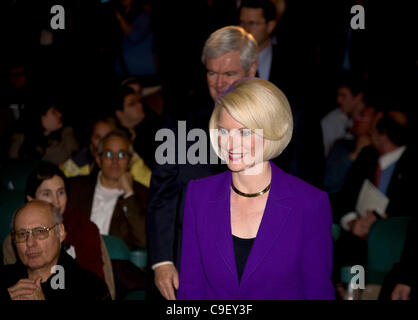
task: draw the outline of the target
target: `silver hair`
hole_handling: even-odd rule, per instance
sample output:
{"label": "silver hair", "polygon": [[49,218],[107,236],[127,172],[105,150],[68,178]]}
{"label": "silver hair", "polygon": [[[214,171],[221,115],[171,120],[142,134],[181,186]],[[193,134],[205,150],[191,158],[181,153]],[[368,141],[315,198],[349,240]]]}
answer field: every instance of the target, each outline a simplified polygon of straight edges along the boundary
{"label": "silver hair", "polygon": [[134,149],[130,138],[128,134],[124,131],[117,129],[110,132],[102,138],[99,142],[97,150],[97,154],[99,155],[101,154],[103,150],[103,146],[106,140],[107,140],[111,137],[118,137],[124,140],[128,143],[128,148],[129,148],[128,152],[131,158],[134,153]]}
{"label": "silver hair", "polygon": [[258,46],[256,41],[252,35],[244,30],[242,27],[234,26],[226,26],[212,33],[206,41],[203,49],[202,58],[203,65],[205,64],[207,59],[213,59],[230,52],[236,51],[240,51],[240,60],[241,66],[245,72],[249,72],[250,68],[257,60],[258,50]]}

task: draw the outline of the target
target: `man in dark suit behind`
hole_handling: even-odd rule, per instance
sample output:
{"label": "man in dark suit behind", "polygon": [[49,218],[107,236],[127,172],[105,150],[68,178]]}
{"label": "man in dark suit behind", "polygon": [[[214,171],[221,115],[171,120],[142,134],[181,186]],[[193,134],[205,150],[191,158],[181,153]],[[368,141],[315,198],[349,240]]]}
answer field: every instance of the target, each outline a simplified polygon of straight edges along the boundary
{"label": "man in dark suit behind", "polygon": [[281,169],[306,181],[318,187],[322,187],[322,180],[325,169],[325,159],[323,155],[322,134],[317,111],[311,108],[313,103],[312,84],[305,81],[309,75],[309,67],[307,67],[305,59],[296,58],[298,54],[291,43],[279,36],[273,37],[277,23],[275,6],[271,0],[243,0],[239,12],[240,25],[256,39],[259,46],[257,74],[260,78],[271,81],[284,92],[289,101],[292,111],[294,123],[294,130],[292,139],[287,149],[277,158],[273,160]]}
{"label": "man in dark suit behind", "polygon": [[[203,50],[202,61],[206,68],[206,76],[210,99],[207,98],[207,93],[189,102],[192,111],[188,113],[185,124],[181,123],[177,124],[172,121],[165,126],[176,134],[176,147],[182,150],[175,150],[175,164],[158,164],[152,174],[150,189],[150,200],[147,212],[147,219],[150,259],[151,266],[155,274],[155,283],[161,294],[167,299],[175,299],[175,291],[178,287],[179,279],[177,270],[175,266],[180,261],[181,233],[186,186],[190,180],[206,177],[220,172],[226,169],[222,164],[211,164],[210,157],[211,152],[216,156],[210,146],[208,130],[210,117],[212,113],[215,100],[237,80],[255,75],[257,64],[257,44],[253,36],[240,27],[228,26],[215,31],[207,40]],[[192,141],[184,141],[192,129],[203,129],[206,133],[205,140],[208,151],[204,157],[204,162],[193,164],[187,158],[184,163],[179,163],[179,157],[187,154]],[[186,131],[183,140],[180,135],[181,130]]]}

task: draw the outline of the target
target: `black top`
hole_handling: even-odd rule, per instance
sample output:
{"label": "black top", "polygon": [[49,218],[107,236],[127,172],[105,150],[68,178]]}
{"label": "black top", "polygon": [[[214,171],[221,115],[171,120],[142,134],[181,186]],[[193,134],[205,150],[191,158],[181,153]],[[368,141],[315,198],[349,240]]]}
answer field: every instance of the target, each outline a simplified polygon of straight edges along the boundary
{"label": "black top", "polygon": [[244,270],[245,265],[252,248],[255,238],[245,239],[237,237],[233,235],[232,235],[235,255],[238,277],[239,282],[240,282],[242,274]]}
{"label": "black top", "polygon": [[[107,287],[103,280],[93,273],[80,267],[74,259],[68,255],[65,251],[61,250],[58,265],[62,266],[65,277],[63,289],[59,288],[60,283],[58,276],[61,271],[58,269],[55,275],[51,275],[46,282],[40,284],[46,300],[59,300],[63,301],[72,300],[112,300]],[[23,264],[19,262],[13,265],[7,265],[0,269],[0,300],[11,300],[7,289],[15,285],[21,279],[28,278],[28,274],[26,268]]]}

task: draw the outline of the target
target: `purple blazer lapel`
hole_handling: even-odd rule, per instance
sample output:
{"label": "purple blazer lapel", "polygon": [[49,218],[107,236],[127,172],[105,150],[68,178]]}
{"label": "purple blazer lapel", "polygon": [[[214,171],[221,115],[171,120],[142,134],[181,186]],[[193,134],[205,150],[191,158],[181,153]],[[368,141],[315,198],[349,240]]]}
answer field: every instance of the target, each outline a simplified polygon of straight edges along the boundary
{"label": "purple blazer lapel", "polygon": [[290,197],[288,187],[286,181],[285,173],[270,162],[272,170],[272,178],[271,187],[263,216],[254,244],[246,263],[241,280],[241,286],[254,273],[259,265],[263,263],[263,259],[268,255],[277,239],[280,235],[287,222],[288,218],[291,213],[291,208],[282,204],[280,200]]}
{"label": "purple blazer lapel", "polygon": [[[268,254],[277,238],[285,226],[288,217],[291,213],[291,208],[281,204],[281,200],[289,197],[289,189],[286,182],[285,173],[270,162],[272,170],[272,184],[261,223],[252,249],[247,261],[241,280],[241,284],[246,281],[262,262],[264,257]],[[232,238],[230,212],[230,198],[231,172],[226,176],[218,193],[219,197],[208,204],[207,210],[214,218],[216,233],[216,247],[226,267],[231,274],[232,279],[236,279],[236,284],[238,287],[238,277]]]}
{"label": "purple blazer lapel", "polygon": [[220,256],[221,256],[222,260],[234,279],[238,279],[234,252],[232,238],[230,216],[230,196],[231,174],[229,171],[222,184],[222,190],[218,190],[219,198],[209,204],[207,211],[214,215],[214,220],[216,232],[216,247]]}
{"label": "purple blazer lapel", "polygon": [[260,264],[262,264],[264,259],[269,253],[286,224],[288,218],[291,213],[291,208],[279,204],[269,199],[267,203],[259,229],[251,251],[246,263],[241,280],[241,285],[250,278]]}

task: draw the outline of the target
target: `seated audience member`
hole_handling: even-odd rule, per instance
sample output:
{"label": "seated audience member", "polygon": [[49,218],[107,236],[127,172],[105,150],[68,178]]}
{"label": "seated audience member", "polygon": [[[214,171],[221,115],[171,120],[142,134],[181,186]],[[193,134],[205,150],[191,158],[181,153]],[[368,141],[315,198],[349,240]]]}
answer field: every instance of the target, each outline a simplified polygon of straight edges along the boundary
{"label": "seated audience member", "polygon": [[[116,128],[116,120],[112,117],[103,117],[95,121],[92,126],[89,145],[81,150],[69,159],[59,166],[67,177],[85,176],[98,169],[97,168],[95,159],[99,142],[104,136]],[[146,165],[143,159],[136,153],[134,153],[132,159],[132,164],[130,170],[135,180],[147,187],[149,187],[151,176],[151,170]]]}
{"label": "seated audience member", "polygon": [[162,116],[164,112],[164,103],[163,98],[160,92],[161,88],[161,85],[158,85],[150,87],[143,88],[141,84],[137,78],[133,77],[129,77],[122,81],[121,86],[122,87],[126,86],[132,88],[138,96],[143,102],[145,109],[146,114],[148,111],[158,116]]}
{"label": "seated audience member", "polygon": [[418,279],[417,272],[418,268],[416,256],[416,253],[418,249],[418,233],[417,216],[413,216],[409,223],[404,246],[401,256],[400,262],[394,266],[392,270],[386,276],[381,289],[379,297],[379,300],[417,300]]}
{"label": "seated audience member", "polygon": [[17,210],[13,217],[12,226],[13,230],[12,237],[21,262],[3,267],[0,272],[0,299],[5,300],[60,300],[64,301],[73,300],[110,300],[111,296],[103,280],[93,273],[81,267],[62,247],[66,235],[60,211],[50,203],[38,200],[34,200],[25,204]]}
{"label": "seated audience member", "polygon": [[347,174],[353,163],[364,148],[371,145],[371,131],[373,122],[377,112],[375,107],[367,105],[360,113],[354,117],[352,126],[349,130],[354,139],[345,137],[336,141],[329,151],[326,161],[326,167],[323,184],[326,191],[331,194],[337,193],[341,188],[346,178]]}
{"label": "seated audience member", "polygon": [[321,123],[324,147],[325,156],[327,156],[329,151],[335,142],[337,140],[344,137],[351,137],[347,130],[352,126],[352,119],[361,112],[365,105],[363,98],[362,80],[354,75],[348,74],[342,81],[338,89],[337,99],[338,107],[334,109],[322,118]]}
{"label": "seated audience member", "polygon": [[69,180],[69,202],[70,206],[88,214],[89,219],[97,225],[101,234],[115,236],[121,238],[131,250],[139,247],[146,248],[145,211],[148,198],[148,189],[142,185],[134,181],[129,170],[133,152],[132,144],[129,135],[122,131],[111,131],[100,141],[96,156],[96,162],[101,171],[93,173],[88,176],[75,177]]}
{"label": "seated audience member", "polygon": [[27,127],[24,133],[14,133],[12,137],[12,141],[9,153],[9,158],[30,158],[46,160],[55,164],[60,164],[69,158],[73,152],[78,151],[78,144],[75,138],[73,128],[69,126],[65,126],[63,120],[63,115],[57,105],[49,104],[45,104],[40,106],[38,114],[39,118],[35,118],[33,126]]}
{"label": "seated audience member", "polygon": [[[344,231],[336,243],[335,248],[335,261],[336,273],[343,265],[367,265],[367,237],[372,224],[379,218],[399,216],[409,216],[413,214],[410,208],[413,208],[414,190],[416,171],[415,166],[416,162],[412,148],[407,146],[408,136],[408,119],[404,113],[396,110],[392,110],[379,113],[376,117],[371,136],[372,146],[366,147],[362,150],[349,172],[347,179],[342,189],[336,196],[334,204],[334,218],[337,222],[341,218],[340,223]],[[355,210],[361,188],[366,179],[373,183],[376,188],[390,200],[385,212],[373,213],[374,208],[370,208],[366,212],[360,213]]]}
{"label": "seated audience member", "polygon": [[119,53],[116,58],[115,65],[115,72],[119,75],[129,75],[140,76],[152,79],[157,77],[157,63],[155,55],[153,51],[153,36],[152,18],[151,14],[152,8],[149,1],[129,0],[119,0],[111,2],[114,7],[114,12],[117,23],[120,42],[118,45]]}
{"label": "seated audience member", "polygon": [[[105,281],[113,298],[115,294],[115,288],[111,263],[106,247],[95,224],[88,219],[85,214],[77,210],[67,207],[66,179],[62,172],[54,164],[43,164],[30,173],[27,180],[25,193],[27,201],[40,200],[47,201],[57,207],[63,217],[63,222],[66,233],[66,237],[63,243],[63,249],[77,261],[80,266],[94,273]],[[12,238],[10,235],[6,237],[3,246],[4,265],[17,263],[16,254],[12,242]]]}
{"label": "seated audience member", "polygon": [[89,137],[89,145],[85,147],[75,154],[69,159],[60,165],[60,168],[68,178],[83,175],[81,176],[88,175],[94,168],[95,160],[95,156],[97,152],[97,148],[100,140],[108,133],[115,129],[116,129],[116,122],[114,118],[109,116],[110,117],[102,117],[96,120],[92,125]]}
{"label": "seated audience member", "polygon": [[157,145],[155,141],[155,134],[161,127],[161,119],[150,112],[146,112],[140,97],[135,92],[132,88],[125,86],[119,87],[118,100],[114,102],[115,115],[121,127],[128,130],[132,137],[134,150],[143,158],[147,166],[152,170],[155,164],[155,151]]}

